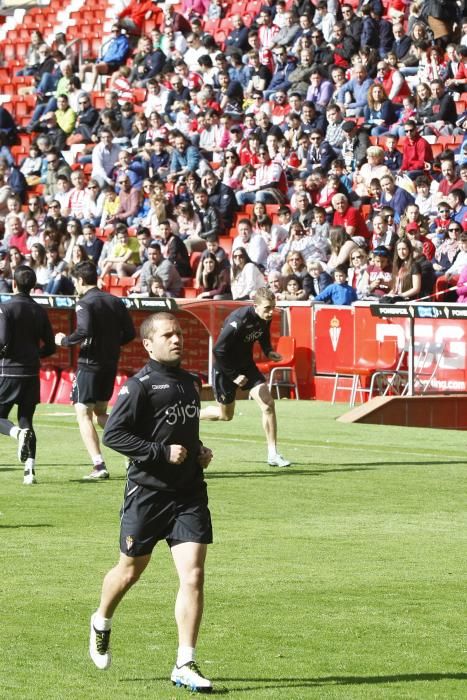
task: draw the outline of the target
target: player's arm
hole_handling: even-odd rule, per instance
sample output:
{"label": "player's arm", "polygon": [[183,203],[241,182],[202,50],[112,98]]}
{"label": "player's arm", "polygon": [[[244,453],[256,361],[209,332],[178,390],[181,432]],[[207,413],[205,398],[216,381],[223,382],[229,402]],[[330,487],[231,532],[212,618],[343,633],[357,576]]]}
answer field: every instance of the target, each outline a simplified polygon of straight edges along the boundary
{"label": "player's arm", "polygon": [[200,451],[198,457],[198,461],[202,468],[205,469],[207,468],[213,457],[213,454],[211,449],[201,444],[200,447]]}
{"label": "player's arm", "polygon": [[63,333],[57,333],[55,337],[55,343],[59,346],[66,347],[82,343],[86,340],[90,342],[93,336],[93,324],[91,311],[89,306],[80,301],[76,308],[76,315],[77,323],[75,331],[68,336]]}
{"label": "player's arm", "polygon": [[[267,358],[277,362],[277,353],[274,352],[272,346],[270,334],[270,323],[268,323],[262,335],[259,340],[259,342],[264,354]],[[281,359],[279,355],[278,359]]]}
{"label": "player's arm", "polygon": [[145,439],[135,433],[144,422],[144,417],[153,410],[148,402],[146,392],[138,380],[130,378],[120,390],[116,403],[107,421],[103,436],[104,445],[128,457],[138,461],[152,464],[162,460],[179,464],[185,460],[187,452],[185,447],[178,445],[165,445]]}
{"label": "player's arm", "polygon": [[136,337],[136,333],[132,318],[127,310],[124,306],[122,301],[123,312],[122,316],[121,345],[125,345],[130,342]]}
{"label": "player's arm", "polygon": [[39,349],[39,355],[41,358],[45,358],[55,353],[56,347],[54,335],[52,327],[48,316],[46,311],[43,316],[43,321],[41,333],[42,346]]}
{"label": "player's arm", "polygon": [[10,325],[8,322],[8,314],[5,308],[0,308],[0,357],[4,357],[6,354],[9,342],[11,341],[11,334]]}

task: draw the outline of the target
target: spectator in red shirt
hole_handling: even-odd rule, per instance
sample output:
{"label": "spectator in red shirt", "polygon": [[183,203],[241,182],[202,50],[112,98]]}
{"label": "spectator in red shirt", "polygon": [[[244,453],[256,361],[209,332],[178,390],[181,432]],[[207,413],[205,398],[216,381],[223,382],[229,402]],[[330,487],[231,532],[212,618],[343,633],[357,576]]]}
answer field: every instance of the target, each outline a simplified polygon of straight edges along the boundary
{"label": "spectator in red shirt", "polygon": [[332,199],[332,206],[334,210],[333,221],[333,226],[340,226],[344,228],[346,233],[354,239],[357,237],[363,239],[362,244],[369,240],[370,235],[361,211],[351,206],[348,199],[344,194],[338,193]]}
{"label": "spectator in red shirt", "polygon": [[422,234],[421,233],[419,225],[415,222],[411,222],[407,224],[407,225],[405,230],[408,238],[411,242],[418,241],[423,245],[423,254],[427,259],[431,261],[435,255],[436,249],[432,241]]}
{"label": "spectator in red shirt", "polygon": [[433,161],[433,153],[430,144],[422,137],[418,134],[416,123],[412,120],[408,120],[404,126],[404,132],[407,137],[403,147],[403,155],[401,169],[402,172],[407,172],[410,177],[414,179],[425,172]]}
{"label": "spectator in red shirt", "polygon": [[11,234],[8,239],[8,248],[17,248],[22,255],[27,255],[29,252],[27,245],[28,234],[23,228],[21,221],[19,217],[12,217],[10,220],[10,228]]}
{"label": "spectator in red shirt", "polygon": [[445,199],[454,189],[464,189],[464,183],[462,179],[457,176],[454,162],[451,158],[441,159],[441,167],[442,179],[440,179],[437,193],[441,199]]}

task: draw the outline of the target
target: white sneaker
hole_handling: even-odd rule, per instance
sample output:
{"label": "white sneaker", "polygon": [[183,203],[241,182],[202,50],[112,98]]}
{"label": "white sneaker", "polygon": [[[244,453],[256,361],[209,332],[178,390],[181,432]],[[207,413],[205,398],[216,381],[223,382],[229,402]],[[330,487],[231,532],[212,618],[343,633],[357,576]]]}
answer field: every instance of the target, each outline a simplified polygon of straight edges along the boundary
{"label": "white sneaker", "polygon": [[277,467],[286,467],[290,466],[291,462],[282,457],[279,453],[276,453],[276,455],[272,457],[268,458],[268,463],[270,466]]}
{"label": "white sneaker", "polygon": [[36,484],[37,482],[36,478],[34,473],[30,472],[31,473],[24,474],[23,483],[25,485],[29,485]]}
{"label": "white sneaker", "polygon": [[109,474],[104,464],[102,466],[96,467],[92,470],[90,474],[82,478],[85,480],[94,480],[107,479],[109,478]]}
{"label": "white sneaker", "polygon": [[33,436],[33,431],[30,429],[20,429],[18,435],[18,448],[17,452],[19,461],[23,463],[31,456],[30,451],[31,443]]}
{"label": "white sneaker", "polygon": [[109,645],[110,643],[110,636],[111,630],[105,631],[100,631],[95,628],[94,623],[95,614],[91,615],[90,628],[90,633],[89,652],[92,660],[98,669],[105,670],[110,667],[112,658]]}
{"label": "white sneaker", "polygon": [[171,675],[172,683],[178,687],[185,687],[193,691],[203,693],[211,693],[213,688],[211,681],[205,678],[197,665],[194,661],[191,661],[180,667],[175,665]]}

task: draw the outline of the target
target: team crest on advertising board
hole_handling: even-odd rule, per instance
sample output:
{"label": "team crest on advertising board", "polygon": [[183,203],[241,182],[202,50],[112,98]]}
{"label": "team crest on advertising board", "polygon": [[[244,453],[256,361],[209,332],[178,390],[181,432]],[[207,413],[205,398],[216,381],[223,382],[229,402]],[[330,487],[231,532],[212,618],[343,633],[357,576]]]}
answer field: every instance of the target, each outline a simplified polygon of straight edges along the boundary
{"label": "team crest on advertising board", "polygon": [[134,544],[134,538],[130,535],[126,537],[126,541],[127,551],[130,551],[132,548]]}
{"label": "team crest on advertising board", "polygon": [[338,318],[334,316],[330,322],[330,326],[329,333],[333,350],[336,351],[340,336],[341,332],[340,322]]}

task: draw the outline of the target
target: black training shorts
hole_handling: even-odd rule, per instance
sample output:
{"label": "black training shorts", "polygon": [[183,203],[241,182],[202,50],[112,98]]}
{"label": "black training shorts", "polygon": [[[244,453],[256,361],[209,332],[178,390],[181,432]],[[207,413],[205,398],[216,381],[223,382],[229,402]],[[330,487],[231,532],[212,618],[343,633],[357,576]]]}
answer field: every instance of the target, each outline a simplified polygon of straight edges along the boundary
{"label": "black training shorts", "polygon": [[132,557],[150,554],[158,541],[165,539],[170,546],[176,542],[192,542],[206,544],[212,543],[212,526],[206,490],[193,497],[186,495],[181,497],[174,493],[150,490],[128,479],[125,490],[125,495],[121,515],[120,549],[123,554]]}
{"label": "black training shorts", "polygon": [[243,371],[239,371],[239,374],[244,374],[248,379],[246,385],[239,387],[228,377],[217,369],[213,368],[212,383],[214,395],[217,402],[221,404],[226,405],[234,403],[237,389],[250,390],[257,385],[267,382],[264,376],[255,365],[247,370]]}
{"label": "black training shorts", "polygon": [[86,405],[94,404],[98,402],[109,402],[113,392],[116,374],[116,370],[112,369],[99,370],[96,372],[87,371],[79,368],[75,379],[73,383],[71,394],[71,400],[74,405],[78,403]]}
{"label": "black training shorts", "polygon": [[25,415],[33,415],[37,404],[40,403],[40,381],[38,376],[20,377],[7,377],[0,377],[0,402],[2,417],[7,417],[13,405],[15,404],[21,407],[21,413]]}

